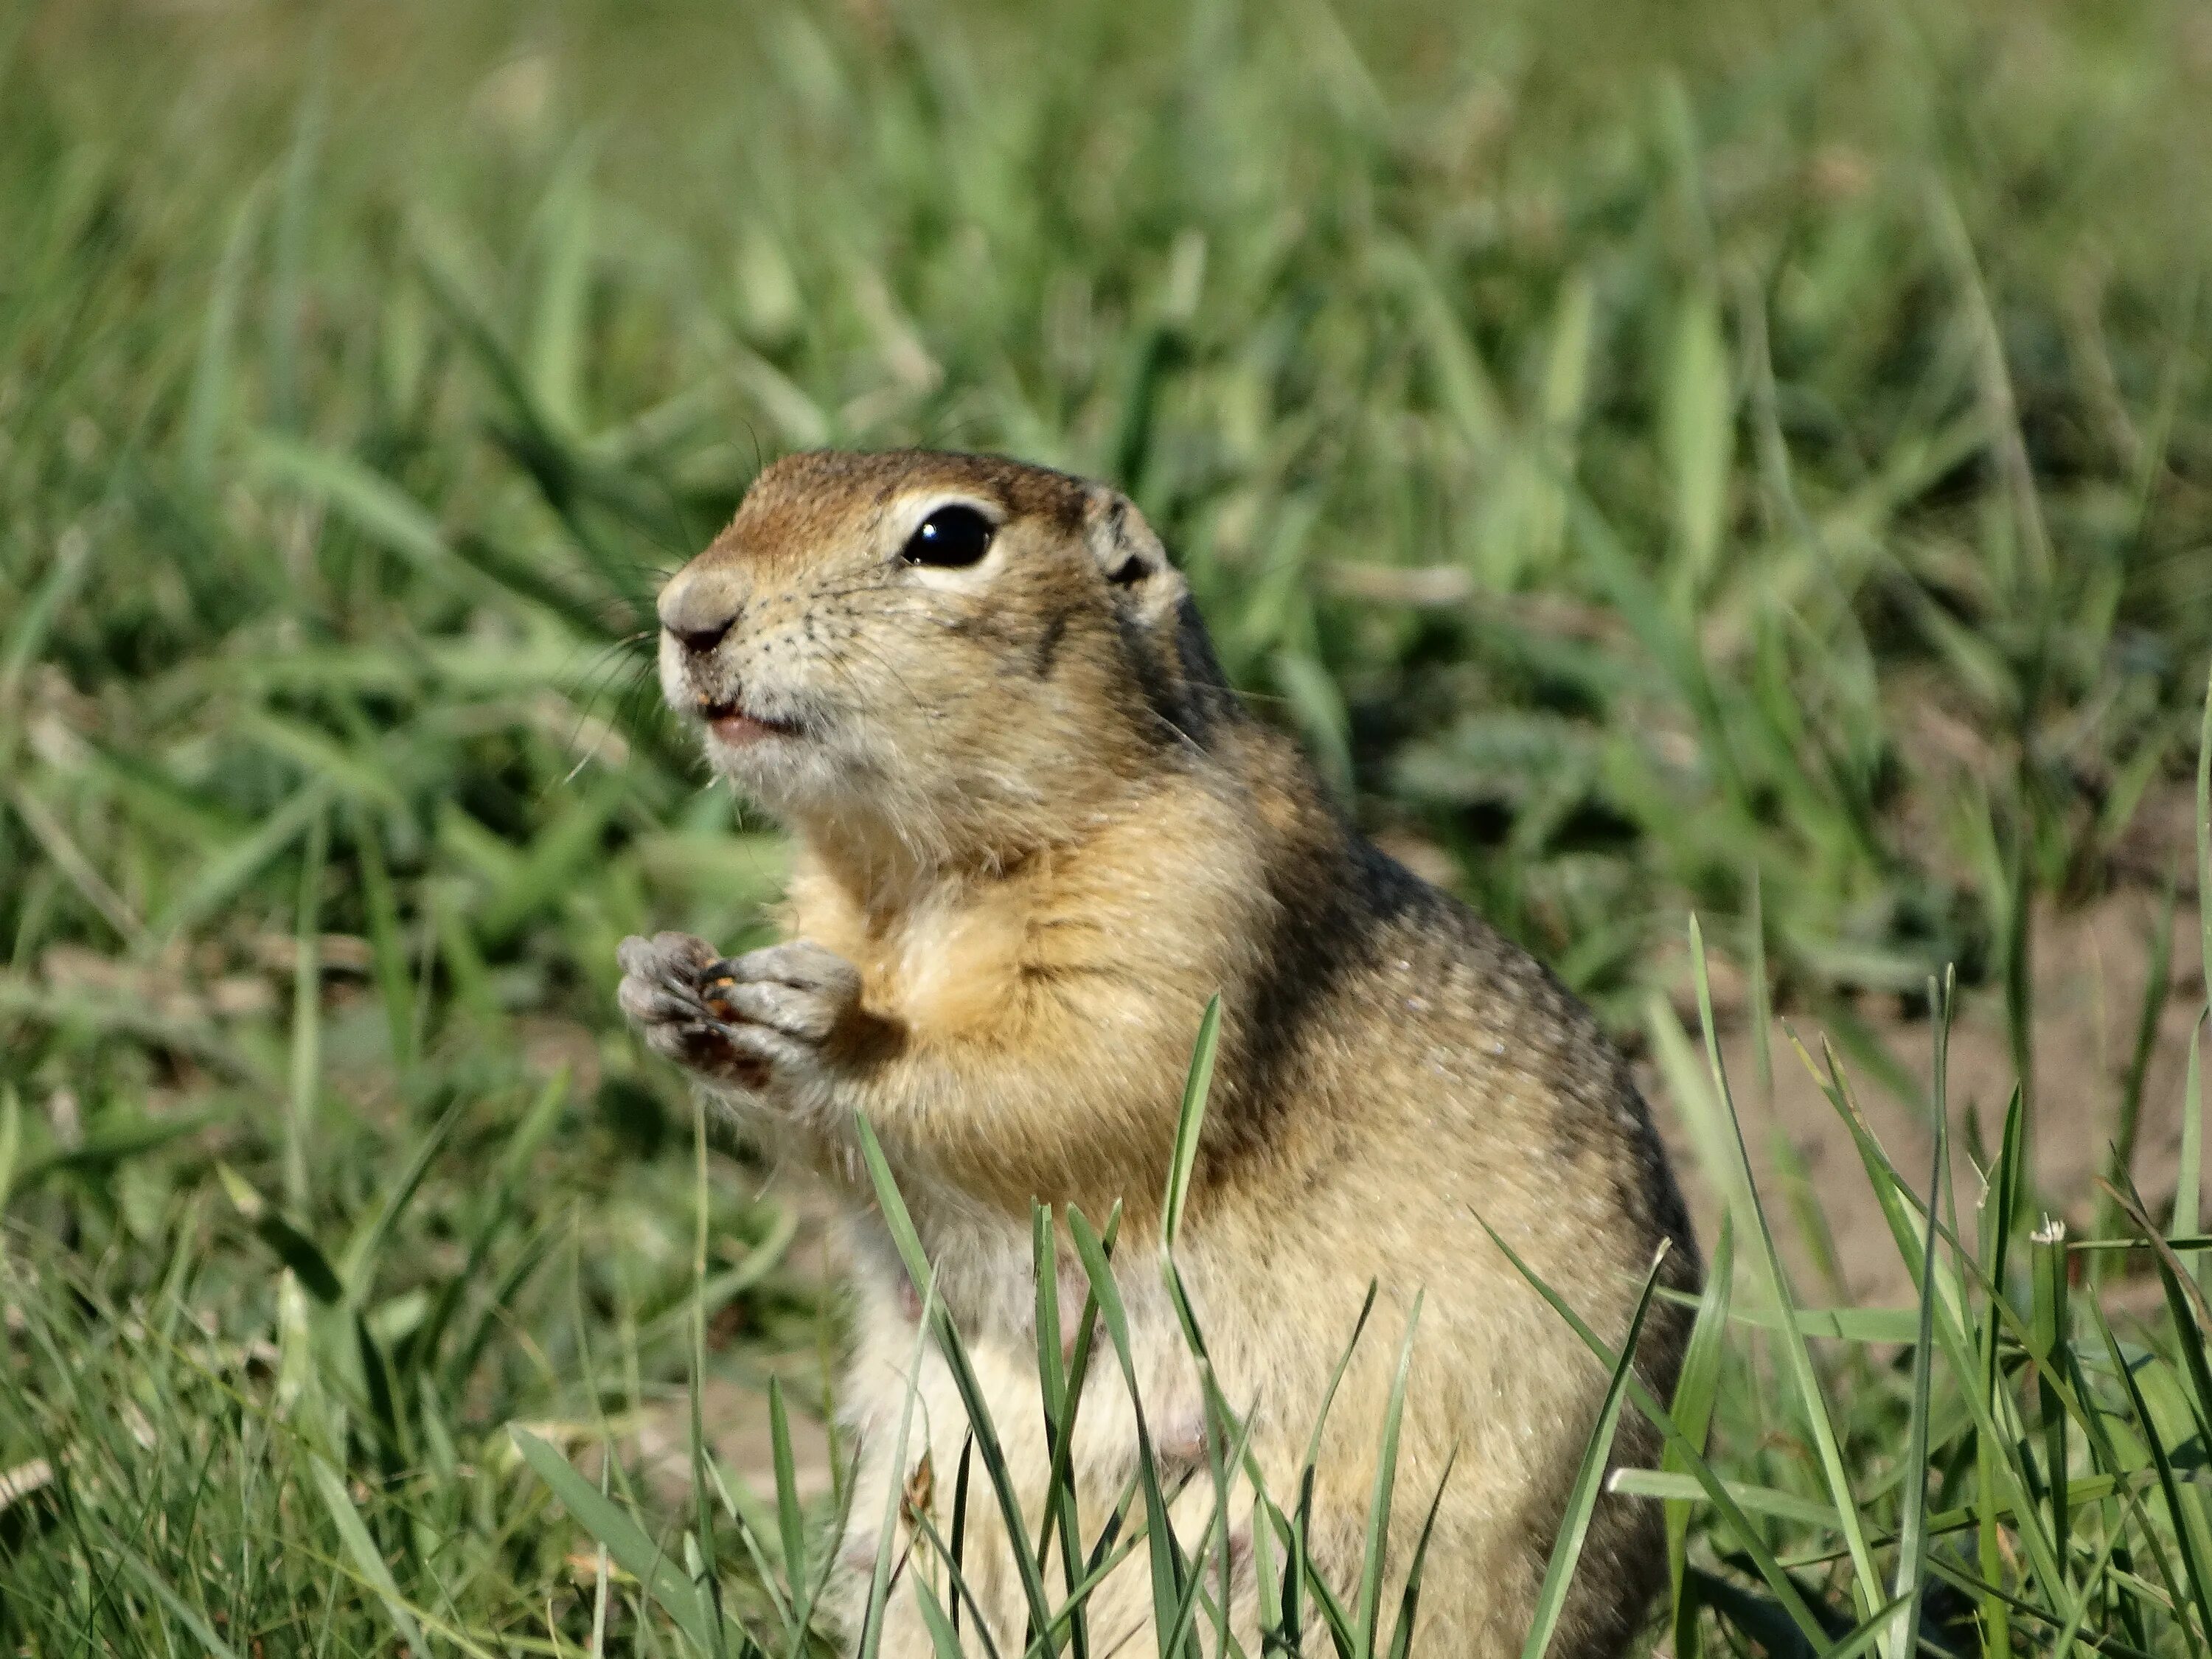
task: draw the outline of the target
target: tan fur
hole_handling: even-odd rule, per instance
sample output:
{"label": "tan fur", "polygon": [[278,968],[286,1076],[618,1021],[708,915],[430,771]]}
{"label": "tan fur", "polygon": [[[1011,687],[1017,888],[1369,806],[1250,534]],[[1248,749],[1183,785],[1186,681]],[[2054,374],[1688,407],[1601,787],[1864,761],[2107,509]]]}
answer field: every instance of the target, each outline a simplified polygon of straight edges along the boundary
{"label": "tan fur", "polygon": [[[1179,1252],[1224,1393],[1252,1418],[1254,1455],[1287,1507],[1325,1384],[1372,1280],[1378,1308],[1333,1410],[1316,1488],[1315,1548],[1339,1593],[1351,1598],[1396,1346],[1421,1296],[1391,1531],[1391,1608],[1412,1538],[1452,1458],[1425,1577],[1416,1653],[1504,1655],[1518,1649],[1571,1478],[1604,1389],[1603,1369],[1485,1237],[1486,1220],[1611,1341],[1624,1334],[1638,1281],[1665,1241],[1667,1284],[1694,1285],[1697,1260],[1674,1184],[1626,1070],[1583,1008],[1528,956],[1354,835],[1287,740],[1244,712],[1224,686],[1182,582],[1129,503],[1097,485],[995,459],[908,453],[793,456],[763,472],[729,529],[670,584],[660,609],[670,629],[720,641],[703,653],[663,636],[664,683],[679,709],[738,708],[781,728],[765,742],[708,744],[714,763],[787,823],[799,847],[788,903],[791,933],[857,970],[858,993],[792,991],[830,1000],[819,1042],[770,1044],[716,1086],[757,1134],[844,1194],[860,1317],[842,1405],[861,1451],[847,1551],[859,1559],[927,1447],[942,1528],[968,1428],[941,1357],[924,1348],[908,1467],[893,1468],[890,1448],[916,1346],[911,1306],[854,1156],[853,1116],[865,1112],[891,1157],[1006,1442],[1034,1536],[1048,1464],[1036,1397],[1030,1205],[1127,1209],[1118,1264],[1154,1439],[1181,1457],[1200,1448],[1199,1384],[1158,1276],[1157,1219],[1183,1071],[1206,999],[1223,997],[1223,1040],[1197,1176]],[[1554,1653],[1602,1659],[1633,1634],[1664,1567],[1655,1508],[1603,1500]],[[1076,1448],[1086,1526],[1094,1534],[1133,1469],[1134,1422],[1111,1363],[1097,1364]],[[1022,1600],[980,1465],[970,1474],[969,1569],[1003,1653],[1021,1649]],[[989,556],[969,570],[916,569],[898,556],[922,507],[969,501],[1000,523]],[[1150,1654],[1142,1550],[1091,1601],[1092,1653]],[[1640,1362],[1655,1389],[1671,1389],[1686,1326],[1679,1308],[1654,1306]],[[927,1637],[902,1587],[884,1651],[927,1653]],[[1237,1557],[1233,1612],[1249,1651],[1256,1620],[1249,1558]],[[1213,1498],[1202,1477],[1174,1505],[1175,1525],[1195,1538]],[[1630,1413],[1615,1461],[1648,1459],[1655,1439]],[[650,974],[635,969],[624,1006],[652,1006]],[[944,1581],[923,1547],[908,1570]],[[1249,1497],[1231,1521],[1249,1550]]]}

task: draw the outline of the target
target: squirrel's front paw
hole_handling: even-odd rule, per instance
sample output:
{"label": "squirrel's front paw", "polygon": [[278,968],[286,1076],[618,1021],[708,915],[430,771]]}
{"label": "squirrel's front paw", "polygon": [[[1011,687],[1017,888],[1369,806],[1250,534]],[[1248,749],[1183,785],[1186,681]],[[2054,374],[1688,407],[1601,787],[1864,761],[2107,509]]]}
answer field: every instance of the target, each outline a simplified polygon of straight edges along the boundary
{"label": "squirrel's front paw", "polygon": [[617,957],[624,973],[617,994],[619,1006],[655,1052],[713,1080],[756,1088],[764,1078],[764,1068],[732,1040],[726,1023],[708,1009],[699,986],[702,971],[720,961],[719,954],[708,942],[681,933],[663,932],[649,939],[630,936],[619,945]]}
{"label": "squirrel's front paw", "polygon": [[809,941],[795,941],[723,960],[702,941],[686,934],[663,933],[650,939],[625,939],[617,955],[625,974],[619,993],[620,1005],[656,1050],[714,1080],[763,1096],[785,1107],[801,1105],[824,1080],[822,1048],[859,1008],[860,977],[853,965]]}
{"label": "squirrel's front paw", "polygon": [[860,1009],[860,975],[850,963],[810,940],[799,939],[756,951],[739,957],[712,963],[700,972],[700,990],[708,1010],[717,1018],[776,1034],[792,1043],[817,1049]]}

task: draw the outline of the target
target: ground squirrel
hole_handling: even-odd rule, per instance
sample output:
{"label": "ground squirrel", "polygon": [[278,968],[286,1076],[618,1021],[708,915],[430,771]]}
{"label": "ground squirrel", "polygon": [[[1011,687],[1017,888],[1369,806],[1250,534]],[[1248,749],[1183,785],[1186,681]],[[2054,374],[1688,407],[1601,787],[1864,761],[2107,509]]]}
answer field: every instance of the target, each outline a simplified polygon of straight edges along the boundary
{"label": "ground squirrel", "polygon": [[[1682,1204],[1631,1074],[1585,1009],[1529,956],[1357,835],[1291,740],[1245,709],[1224,681],[1183,579],[1125,496],[1062,473],[991,457],[902,451],[795,454],[763,471],[730,525],[659,595],[659,672],[671,704],[699,725],[711,764],[781,819],[796,841],[785,943],[718,966],[717,1017],[702,1001],[713,947],[680,933],[624,942],[620,1004],[653,1046],[692,1070],[766,1149],[818,1171],[842,1196],[860,1312],[841,1408],[860,1448],[846,1554],[870,1560],[888,1492],[930,1448],[940,1524],[968,1425],[940,1354],[926,1356],[908,1470],[893,1469],[890,1442],[915,1345],[915,1303],[854,1154],[856,1113],[880,1136],[990,1403],[1027,1505],[1046,1484],[1033,1322],[1031,1202],[1126,1213],[1116,1262],[1154,1438],[1167,1459],[1205,1456],[1197,1383],[1152,1251],[1182,1079],[1205,1005],[1218,993],[1224,1012],[1208,1118],[1177,1252],[1224,1395],[1249,1417],[1255,1461],[1287,1507],[1325,1386],[1372,1280],[1380,1300],[1329,1417],[1315,1494],[1314,1554],[1343,1594],[1355,1587],[1395,1349],[1420,1292],[1389,1555],[1394,1578],[1451,1458],[1424,1576],[1416,1654],[1516,1653],[1606,1374],[1486,1234],[1492,1228],[1609,1342],[1623,1338],[1639,1284],[1663,1243],[1665,1284],[1693,1287],[1698,1268]],[[1553,1653],[1597,1659],[1634,1633],[1666,1569],[1656,1504],[1601,1499]],[[1075,1450],[1085,1516],[1097,1526],[1127,1486],[1134,1426],[1111,1361],[1093,1365]],[[969,1501],[965,1569],[1002,1654],[1022,1650],[1023,1597],[980,1470]],[[1092,1653],[1152,1652],[1141,1548],[1091,1597]],[[1680,1305],[1656,1302],[1646,1323],[1639,1366],[1662,1398],[1672,1389],[1687,1326]],[[1248,1509],[1233,1538],[1234,1616],[1256,1654]],[[917,1607],[895,1594],[884,1652],[930,1652]],[[1647,1460],[1656,1439],[1632,1408],[1613,1448],[1616,1462]],[[1201,1478],[1175,1503],[1175,1525],[1202,1526],[1213,1487]]]}

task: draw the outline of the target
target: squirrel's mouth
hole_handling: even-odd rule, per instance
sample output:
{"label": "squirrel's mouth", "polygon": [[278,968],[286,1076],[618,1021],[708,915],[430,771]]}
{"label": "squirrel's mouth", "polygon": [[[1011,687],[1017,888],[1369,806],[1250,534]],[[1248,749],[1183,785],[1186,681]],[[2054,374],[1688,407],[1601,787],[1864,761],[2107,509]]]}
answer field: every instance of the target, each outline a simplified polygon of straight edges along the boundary
{"label": "squirrel's mouth", "polygon": [[795,721],[763,717],[750,713],[734,701],[701,702],[698,714],[715,739],[727,747],[744,748],[771,738],[790,738],[799,736],[800,728]]}

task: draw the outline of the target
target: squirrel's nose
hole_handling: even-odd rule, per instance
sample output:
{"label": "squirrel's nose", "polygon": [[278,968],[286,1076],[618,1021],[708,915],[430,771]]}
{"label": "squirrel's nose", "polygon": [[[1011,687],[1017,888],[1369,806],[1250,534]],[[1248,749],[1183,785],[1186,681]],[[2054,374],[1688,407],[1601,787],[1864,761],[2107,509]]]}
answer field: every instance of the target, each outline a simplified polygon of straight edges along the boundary
{"label": "squirrel's nose", "polygon": [[686,650],[695,654],[705,654],[712,651],[726,635],[734,618],[702,627],[688,629],[672,627],[669,630]]}
{"label": "squirrel's nose", "polygon": [[738,599],[723,583],[680,575],[662,593],[656,609],[662,628],[690,653],[702,656],[714,650],[727,635],[741,611]]}

